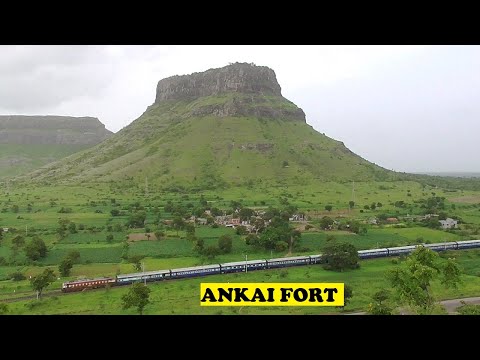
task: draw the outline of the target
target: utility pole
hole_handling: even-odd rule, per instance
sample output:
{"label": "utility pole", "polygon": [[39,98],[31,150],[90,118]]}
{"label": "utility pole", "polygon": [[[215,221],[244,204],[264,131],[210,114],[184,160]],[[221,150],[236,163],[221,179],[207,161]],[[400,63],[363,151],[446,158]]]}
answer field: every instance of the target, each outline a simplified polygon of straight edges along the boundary
{"label": "utility pole", "polygon": [[354,184],[354,180],[352,183],[352,200],[355,204],[355,193]]}
{"label": "utility pole", "polygon": [[142,262],[142,268],[144,280],[144,284],[146,287],[146,283],[145,268],[145,264],[146,263]]}

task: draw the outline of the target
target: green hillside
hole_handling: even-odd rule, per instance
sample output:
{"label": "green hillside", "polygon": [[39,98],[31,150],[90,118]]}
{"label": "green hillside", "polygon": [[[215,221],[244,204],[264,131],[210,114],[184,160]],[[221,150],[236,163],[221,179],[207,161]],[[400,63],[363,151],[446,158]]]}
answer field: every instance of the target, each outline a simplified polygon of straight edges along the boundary
{"label": "green hillside", "polygon": [[242,111],[246,113],[261,113],[264,108],[283,114],[300,110],[294,104],[281,96],[234,93],[226,93],[189,100],[169,100],[150,106],[141,117],[113,136],[96,146],[35,172],[33,176],[37,181],[52,182],[103,182],[127,180],[142,184],[147,176],[149,184],[166,186],[181,186],[206,189],[224,185],[251,185],[257,182],[268,182],[284,184],[305,184],[313,181],[374,180],[387,180],[395,174],[366,161],[353,153],[341,143],[319,133],[306,123],[288,117],[268,118],[257,116],[217,116],[212,108],[226,109],[233,104],[242,104]]}
{"label": "green hillside", "polygon": [[51,144],[26,144],[22,145],[18,144],[0,144],[0,178],[13,177],[28,172],[57,160],[68,156],[91,146],[92,145],[84,145],[74,144],[70,145],[62,144],[55,145]]}

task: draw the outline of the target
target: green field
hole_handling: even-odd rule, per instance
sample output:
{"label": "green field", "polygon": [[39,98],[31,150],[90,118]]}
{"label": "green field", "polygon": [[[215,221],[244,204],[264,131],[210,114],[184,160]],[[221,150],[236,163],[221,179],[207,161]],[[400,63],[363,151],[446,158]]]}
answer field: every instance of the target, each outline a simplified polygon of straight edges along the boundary
{"label": "green field", "polygon": [[[168,202],[192,209],[198,205],[203,197],[210,208],[231,209],[231,201],[240,201],[242,205],[260,210],[267,210],[269,206],[281,208],[286,201],[309,216],[310,229],[303,231],[299,245],[291,254],[295,255],[320,253],[329,236],[353,244],[359,249],[462,240],[479,238],[480,212],[476,204],[448,201],[450,196],[477,196],[475,191],[460,190],[454,193],[446,189],[425,187],[416,182],[355,182],[356,206],[350,210],[348,205],[353,184],[328,182],[299,186],[264,186],[253,190],[246,187],[232,187],[221,191],[181,192],[158,191],[151,188],[147,195],[141,186],[115,186],[111,184],[85,184],[81,186],[42,186],[9,184],[9,193],[4,192],[0,200],[0,227],[9,227],[0,243],[0,281],[0,300],[32,293],[28,277],[37,275],[48,265],[58,274],[58,265],[72,249],[80,252],[80,262],[74,265],[70,276],[58,279],[47,290],[59,289],[63,281],[81,278],[90,278],[135,272],[132,264],[121,258],[125,239],[129,234],[153,232],[162,226],[165,236],[160,240],[130,241],[128,255],[142,255],[147,271],[244,260],[246,254],[250,260],[287,256],[288,252],[255,249],[245,243],[245,237],[238,235],[231,228],[196,225],[195,236],[202,239],[206,245],[216,245],[219,237],[226,234],[233,238],[232,253],[218,255],[211,259],[198,255],[184,230],[175,230],[160,222],[173,219],[175,215],[164,210]],[[332,273],[319,268],[287,269],[288,277],[281,271],[235,275],[228,275],[235,282],[238,276],[248,276],[248,281],[339,281],[352,282],[358,289],[348,309],[365,309],[370,294],[383,285],[382,273],[388,268],[394,266],[389,259],[364,263],[360,272]],[[108,292],[103,291],[59,297],[55,300],[46,298],[37,305],[27,305],[23,302],[8,304],[13,313],[133,313],[120,310],[119,299],[125,289],[113,289]],[[240,309],[215,309],[199,308],[197,300],[199,279],[152,285],[154,305],[147,308],[147,313],[170,314],[236,313]],[[430,198],[433,194],[446,198],[444,211],[449,215],[462,219],[459,230],[451,231],[427,228],[414,221],[401,221],[397,224],[370,225],[367,220],[385,214],[399,218],[425,213],[420,201]],[[464,287],[456,292],[439,292],[446,297],[458,297],[469,295],[479,295],[477,277],[480,258],[461,255],[461,261],[466,273]],[[33,262],[28,260],[22,248],[13,257],[12,240],[16,235],[23,235],[28,243],[36,235],[44,240],[48,249],[47,256]],[[366,234],[358,235],[344,230],[324,231],[319,229],[319,221],[325,215],[342,222],[353,218],[367,228]],[[241,313],[295,314],[302,313],[327,313],[333,309],[275,308],[242,308]],[[145,227],[129,228],[124,226],[138,205],[147,213]],[[61,239],[57,233],[60,221],[68,220],[76,225],[76,233],[69,232]],[[28,280],[14,282],[8,276],[16,271],[23,273]],[[383,204],[374,210],[363,207],[374,202]],[[219,277],[211,277],[212,281],[229,281]],[[406,205],[400,208],[394,204],[403,200]],[[110,214],[115,208],[122,213],[118,216]],[[331,212],[324,209],[326,205],[333,205]],[[63,207],[70,212],[60,212]]]}
{"label": "green field", "polygon": [[[353,270],[340,273],[323,270],[320,266],[312,266],[293,268],[286,270],[272,270],[190,279],[168,281],[149,285],[152,291],[151,296],[151,304],[146,307],[145,314],[278,314],[322,314],[364,310],[371,301],[371,297],[375,291],[387,286],[384,277],[385,271],[395,266],[390,259],[379,259],[362,261],[360,270]],[[202,307],[199,301],[200,282],[229,282],[233,284],[237,282],[343,282],[353,287],[354,295],[344,310],[330,307]],[[134,310],[121,310],[121,296],[128,290],[124,288],[113,288],[109,290],[90,291],[51,298],[46,298],[40,301],[22,301],[8,304],[11,312],[17,314],[134,314]],[[438,300],[474,296],[480,294],[480,250],[453,252],[457,258],[464,271],[462,278],[463,282],[456,291],[447,290],[438,283],[434,283],[433,292]]]}

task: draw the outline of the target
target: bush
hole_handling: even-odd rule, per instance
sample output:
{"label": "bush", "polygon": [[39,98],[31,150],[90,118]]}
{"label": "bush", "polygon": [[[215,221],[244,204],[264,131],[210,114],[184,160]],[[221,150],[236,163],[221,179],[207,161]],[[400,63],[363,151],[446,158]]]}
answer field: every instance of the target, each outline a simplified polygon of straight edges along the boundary
{"label": "bush", "polygon": [[25,280],[26,278],[24,274],[20,272],[16,271],[18,272],[14,272],[8,275],[8,278],[14,281],[18,281]]}
{"label": "bush", "polygon": [[8,312],[8,305],[4,303],[0,303],[0,315],[5,314]]}
{"label": "bush", "polygon": [[236,234],[239,235],[246,235],[248,232],[245,226],[238,226],[236,229]]}

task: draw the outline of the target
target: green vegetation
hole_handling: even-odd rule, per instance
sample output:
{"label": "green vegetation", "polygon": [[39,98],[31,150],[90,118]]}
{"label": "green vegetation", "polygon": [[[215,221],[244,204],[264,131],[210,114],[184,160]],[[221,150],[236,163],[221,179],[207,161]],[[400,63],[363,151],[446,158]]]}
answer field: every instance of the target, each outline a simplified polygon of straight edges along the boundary
{"label": "green vegetation", "polygon": [[324,263],[324,268],[328,270],[341,271],[348,269],[355,269],[359,268],[359,261],[358,250],[352,244],[346,243],[338,243],[335,241],[330,241],[323,247],[322,252],[322,260]]}
{"label": "green vegetation", "polygon": [[461,272],[456,262],[452,259],[448,259],[442,263],[439,262],[440,258],[438,254],[427,248],[419,247],[408,256],[404,266],[393,269],[387,273],[387,277],[392,287],[395,291],[401,304],[406,304],[412,307],[413,311],[426,314],[431,313],[435,303],[435,299],[431,289],[432,280],[441,274],[441,284],[448,288],[457,288],[458,284],[461,280]]}
{"label": "green vegetation", "polygon": [[149,304],[149,297],[151,290],[147,287],[140,283],[135,283],[131,285],[131,286],[127,294],[122,296],[123,305],[123,309],[127,309],[131,307],[135,307],[141,316],[144,310],[145,306]]}

